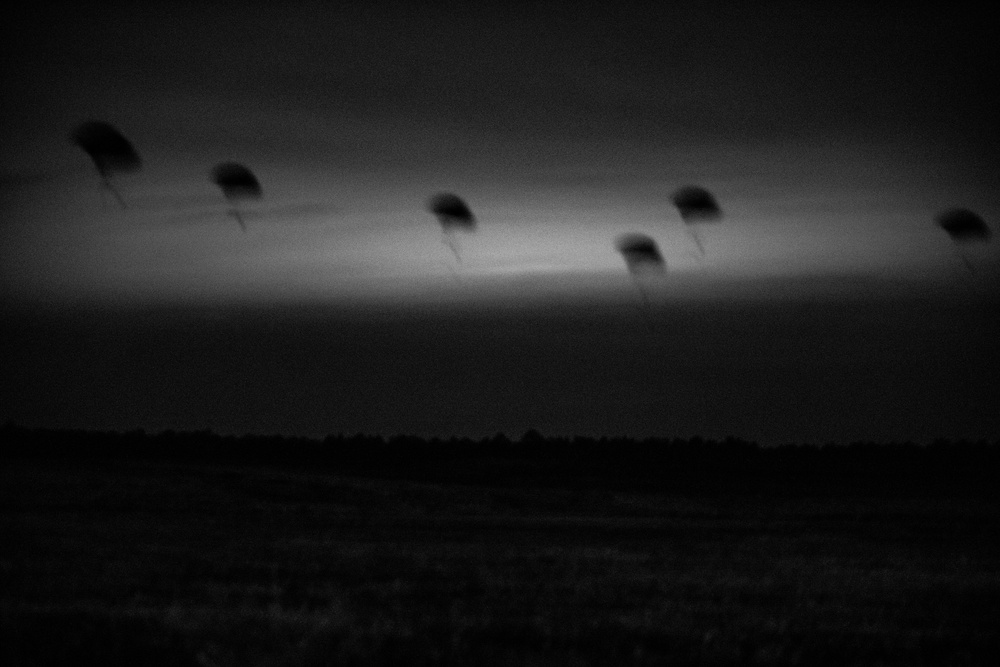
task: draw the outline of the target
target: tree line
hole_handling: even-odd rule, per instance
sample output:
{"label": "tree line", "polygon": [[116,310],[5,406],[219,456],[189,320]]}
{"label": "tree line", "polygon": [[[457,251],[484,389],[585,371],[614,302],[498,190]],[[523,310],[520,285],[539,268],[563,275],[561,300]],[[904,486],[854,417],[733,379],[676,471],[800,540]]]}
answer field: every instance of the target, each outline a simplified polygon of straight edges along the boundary
{"label": "tree line", "polygon": [[939,439],[925,444],[909,442],[864,442],[767,446],[731,436],[720,440],[702,438],[560,437],[544,436],[533,428],[514,440],[501,433],[481,439],[337,434],[320,438],[274,435],[221,435],[209,430],[147,432],[143,430],[111,431],[29,428],[10,423],[0,427],[0,460],[57,460],[81,463],[149,462],[268,466],[328,471],[332,473],[453,483],[624,489],[655,492],[758,493],[837,493],[847,491],[880,494],[994,493],[1000,486],[1000,441]]}

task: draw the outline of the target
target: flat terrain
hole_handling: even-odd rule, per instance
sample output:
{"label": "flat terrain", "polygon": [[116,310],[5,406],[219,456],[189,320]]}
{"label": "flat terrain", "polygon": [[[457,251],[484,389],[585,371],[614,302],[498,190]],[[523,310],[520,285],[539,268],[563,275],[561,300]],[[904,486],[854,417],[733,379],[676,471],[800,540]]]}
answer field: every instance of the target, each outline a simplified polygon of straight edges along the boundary
{"label": "flat terrain", "polygon": [[271,468],[158,462],[19,461],[0,466],[0,664],[48,664],[243,665],[527,665],[548,664],[957,665],[990,664],[1000,650],[1000,506],[974,497],[766,496],[675,495],[607,490],[434,483]]}

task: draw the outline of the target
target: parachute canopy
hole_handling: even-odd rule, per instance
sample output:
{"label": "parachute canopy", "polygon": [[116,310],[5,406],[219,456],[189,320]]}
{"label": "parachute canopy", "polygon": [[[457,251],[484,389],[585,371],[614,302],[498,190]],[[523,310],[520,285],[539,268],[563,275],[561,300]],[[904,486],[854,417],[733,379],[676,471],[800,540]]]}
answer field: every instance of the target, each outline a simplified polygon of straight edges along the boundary
{"label": "parachute canopy", "polygon": [[428,205],[429,210],[437,217],[445,232],[449,232],[458,230],[470,232],[474,231],[476,226],[476,220],[468,205],[458,196],[448,193],[439,193],[430,198]]}
{"label": "parachute canopy", "polygon": [[108,123],[97,121],[89,121],[80,125],[72,135],[72,140],[91,157],[101,177],[106,180],[113,172],[133,172],[141,169],[141,159],[131,143],[116,129]]}
{"label": "parachute canopy", "polygon": [[714,197],[708,190],[699,186],[685,186],[675,191],[671,197],[674,204],[678,209],[684,223],[709,222],[720,220],[722,216],[722,211]]}
{"label": "parachute canopy", "polygon": [[666,272],[666,263],[653,239],[646,235],[637,233],[627,233],[617,237],[615,244],[618,251],[622,254],[629,272],[635,275],[640,275]]}
{"label": "parachute canopy", "polygon": [[232,162],[218,164],[212,171],[212,179],[221,189],[225,197],[231,201],[243,199],[259,199],[263,196],[262,189],[257,179],[248,168],[240,164]]}
{"label": "parachute canopy", "polygon": [[966,209],[950,209],[936,216],[936,223],[956,242],[986,242],[991,236],[991,231],[983,219],[973,212]]}

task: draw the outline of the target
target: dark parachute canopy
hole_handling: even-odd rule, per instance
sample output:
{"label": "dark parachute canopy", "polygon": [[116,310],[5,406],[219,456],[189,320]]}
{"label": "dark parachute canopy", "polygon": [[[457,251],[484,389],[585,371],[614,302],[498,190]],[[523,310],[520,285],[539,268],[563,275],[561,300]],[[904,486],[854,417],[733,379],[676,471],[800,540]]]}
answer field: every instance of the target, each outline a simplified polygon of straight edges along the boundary
{"label": "dark parachute canopy", "polygon": [[140,157],[130,142],[115,128],[107,123],[99,121],[89,121],[79,125],[72,135],[73,142],[89,155],[93,161],[105,188],[110,191],[124,208],[125,203],[120,194],[115,190],[110,181],[112,175],[119,172],[126,173],[138,171],[142,165]]}
{"label": "dark parachute canopy", "polygon": [[244,199],[259,199],[263,196],[262,189],[256,177],[248,168],[240,164],[232,162],[218,164],[212,171],[212,179],[221,189],[226,198],[232,201]]}
{"label": "dark parachute canopy", "polygon": [[219,186],[227,200],[234,204],[229,213],[237,220],[242,230],[247,231],[238,203],[244,200],[257,200],[262,198],[263,192],[258,180],[248,168],[241,164],[233,162],[227,162],[216,165],[211,174],[212,181]]}
{"label": "dark parachute canopy", "polygon": [[935,218],[937,223],[955,242],[984,242],[989,240],[991,236],[991,231],[982,218],[968,209],[958,208],[944,211]]}
{"label": "dark parachute canopy", "polygon": [[654,240],[647,235],[636,233],[629,233],[618,236],[615,243],[617,250],[622,254],[629,272],[635,275],[643,275],[653,273],[663,273],[666,269],[666,264]]}
{"label": "dark parachute canopy", "polygon": [[698,186],[685,186],[675,191],[671,197],[672,201],[678,209],[682,219],[685,223],[708,222],[719,221],[722,217],[722,212],[714,196],[705,188]]}
{"label": "dark parachute canopy", "polygon": [[73,141],[91,157],[100,175],[105,178],[115,172],[133,172],[141,169],[141,159],[130,142],[116,129],[108,123],[97,121],[89,121],[80,125],[72,135]]}
{"label": "dark parachute canopy", "polygon": [[476,219],[468,205],[459,196],[449,193],[439,193],[428,199],[428,208],[437,218],[442,227],[444,242],[451,250],[460,264],[461,260],[460,250],[456,232],[466,232],[470,233],[476,231]]}
{"label": "dark parachute canopy", "polygon": [[466,203],[459,196],[449,193],[439,193],[430,198],[428,205],[429,210],[435,215],[446,232],[457,230],[469,232],[475,231],[476,224],[475,217]]}

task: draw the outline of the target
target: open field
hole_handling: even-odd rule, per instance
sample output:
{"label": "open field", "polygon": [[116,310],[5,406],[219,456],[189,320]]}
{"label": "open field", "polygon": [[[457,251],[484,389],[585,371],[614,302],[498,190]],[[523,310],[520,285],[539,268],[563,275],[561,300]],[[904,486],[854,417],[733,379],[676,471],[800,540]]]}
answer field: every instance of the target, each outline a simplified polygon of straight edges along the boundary
{"label": "open field", "polygon": [[0,467],[0,664],[43,664],[252,665],[452,664],[951,665],[991,664],[1000,651],[1000,504],[978,497],[775,496],[641,493],[608,489],[452,484],[273,468],[189,462],[13,460]]}

